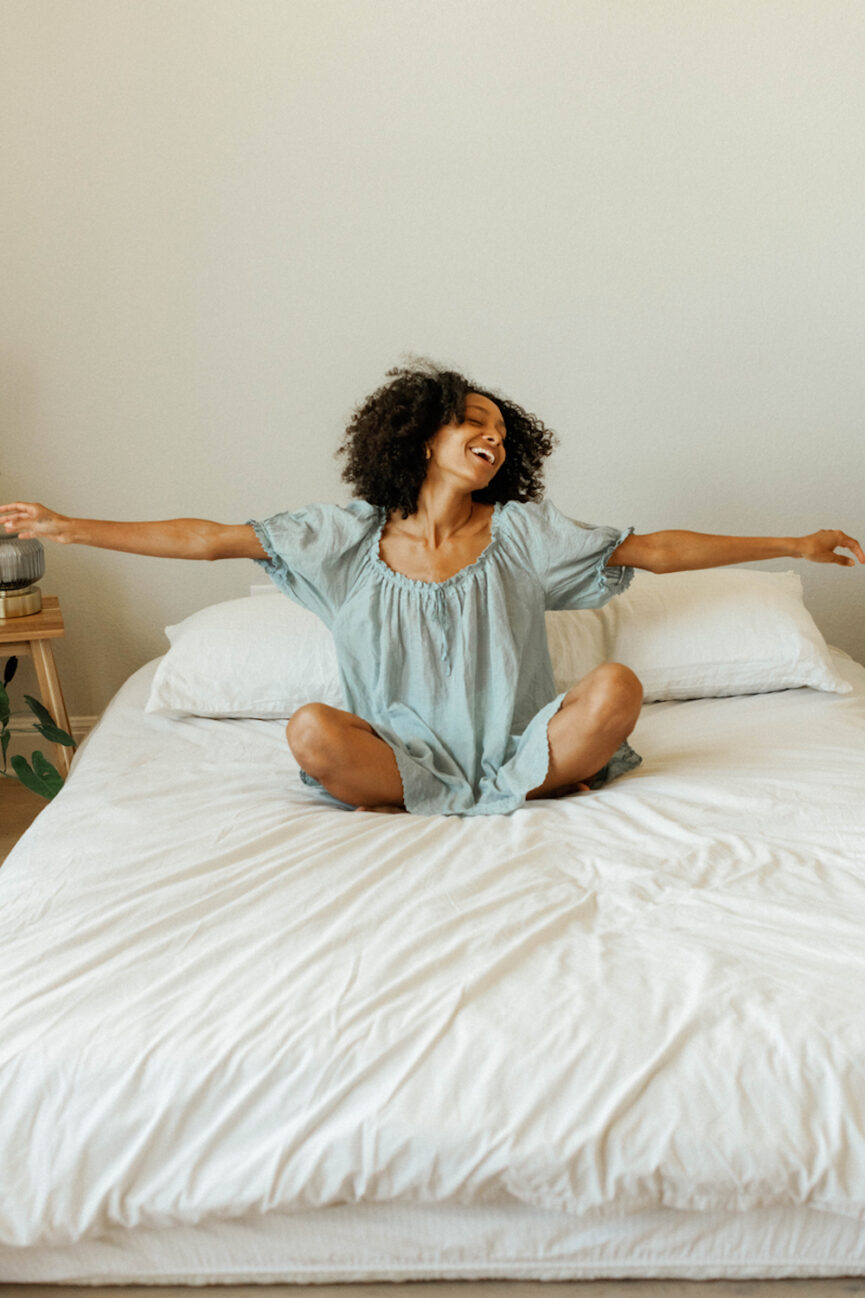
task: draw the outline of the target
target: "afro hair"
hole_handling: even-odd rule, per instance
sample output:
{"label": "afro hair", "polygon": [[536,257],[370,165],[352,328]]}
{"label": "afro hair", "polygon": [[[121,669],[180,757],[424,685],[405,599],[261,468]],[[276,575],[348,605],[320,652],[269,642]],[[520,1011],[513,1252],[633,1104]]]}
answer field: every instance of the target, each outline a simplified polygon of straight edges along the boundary
{"label": "afro hair", "polygon": [[379,387],[355,408],[336,455],[347,456],[341,477],[353,487],[353,495],[391,511],[400,510],[404,518],[416,512],[420,489],[426,474],[425,445],[443,425],[464,422],[466,396],[471,393],[481,394],[499,406],[507,433],[507,458],[488,486],[472,492],[473,500],[486,503],[537,500],[543,496],[543,460],[552,453],[557,436],[534,415],[455,370],[442,368],[424,357],[413,357],[410,364],[393,367],[386,372],[391,381]]}

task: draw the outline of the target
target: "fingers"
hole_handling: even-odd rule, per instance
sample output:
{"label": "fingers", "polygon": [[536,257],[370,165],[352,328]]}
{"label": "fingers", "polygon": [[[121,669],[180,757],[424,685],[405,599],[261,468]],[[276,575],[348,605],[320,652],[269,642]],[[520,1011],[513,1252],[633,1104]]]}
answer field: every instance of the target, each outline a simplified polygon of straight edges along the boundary
{"label": "fingers", "polygon": [[17,521],[28,520],[33,519],[36,515],[36,506],[23,502],[15,502],[8,504],[0,505],[0,516],[4,516],[5,525],[9,526]]}
{"label": "fingers", "polygon": [[0,517],[3,532],[17,535],[19,539],[40,539],[44,536],[51,536],[51,529],[48,525],[53,515],[43,506],[34,502],[19,502],[0,505]]}
{"label": "fingers", "polygon": [[[855,539],[841,532],[841,540],[839,544],[852,551],[860,563],[865,563],[865,552],[859,542]],[[849,563],[856,562],[849,559]]]}
{"label": "fingers", "polygon": [[[840,531],[828,532],[828,553],[826,557],[832,562],[844,566],[855,566],[857,559],[861,563],[865,563],[865,554],[858,540]],[[833,553],[839,546],[849,549],[857,557],[853,558]]]}

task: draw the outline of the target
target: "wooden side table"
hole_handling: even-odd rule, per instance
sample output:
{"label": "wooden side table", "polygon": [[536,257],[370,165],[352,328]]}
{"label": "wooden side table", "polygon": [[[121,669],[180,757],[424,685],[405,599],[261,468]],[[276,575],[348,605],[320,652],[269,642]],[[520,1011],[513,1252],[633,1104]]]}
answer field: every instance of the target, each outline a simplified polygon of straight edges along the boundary
{"label": "wooden side table", "polygon": [[[0,657],[32,656],[38,680],[42,703],[47,707],[58,727],[70,733],[70,725],[50,641],[62,637],[65,632],[58,596],[43,596],[43,607],[39,614],[0,620]],[[72,750],[62,745],[56,745],[60,765],[58,769],[65,776],[69,773]]]}

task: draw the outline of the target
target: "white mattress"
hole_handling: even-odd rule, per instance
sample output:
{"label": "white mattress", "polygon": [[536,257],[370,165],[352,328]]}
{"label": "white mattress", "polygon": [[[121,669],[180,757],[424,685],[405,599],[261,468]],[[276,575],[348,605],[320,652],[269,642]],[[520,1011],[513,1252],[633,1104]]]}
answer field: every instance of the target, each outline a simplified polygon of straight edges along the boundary
{"label": "white mattress", "polygon": [[471,1278],[714,1277],[865,1274],[865,941],[865,668],[832,651],[854,693],[844,696],[807,691],[646,706],[632,741],[645,760],[638,770],[589,796],[532,803],[507,817],[382,817],[332,808],[299,782],[281,722],[169,720],[142,712],[155,662],[128,680],[76,757],[70,779],[0,869],[0,1280],[52,1282],[216,1282]]}

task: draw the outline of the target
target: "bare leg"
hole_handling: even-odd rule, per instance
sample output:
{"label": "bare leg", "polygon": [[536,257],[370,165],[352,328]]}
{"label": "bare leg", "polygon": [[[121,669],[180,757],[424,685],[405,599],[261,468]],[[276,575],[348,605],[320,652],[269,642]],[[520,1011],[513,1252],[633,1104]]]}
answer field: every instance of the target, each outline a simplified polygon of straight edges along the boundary
{"label": "bare leg", "polygon": [[405,812],[402,785],[393,749],[379,737],[368,723],[354,714],[318,702],[299,707],[288,723],[286,733],[291,751],[303,769],[319,781],[330,794],[360,810],[387,812]]}
{"label": "bare leg", "polygon": [[557,713],[551,719],[548,726],[550,762],[546,778],[542,784],[527,794],[527,799],[562,796],[588,790],[587,780],[602,768],[633,729],[639,716],[643,694],[641,683],[630,669],[619,663],[605,663],[586,676],[569,691]]}

